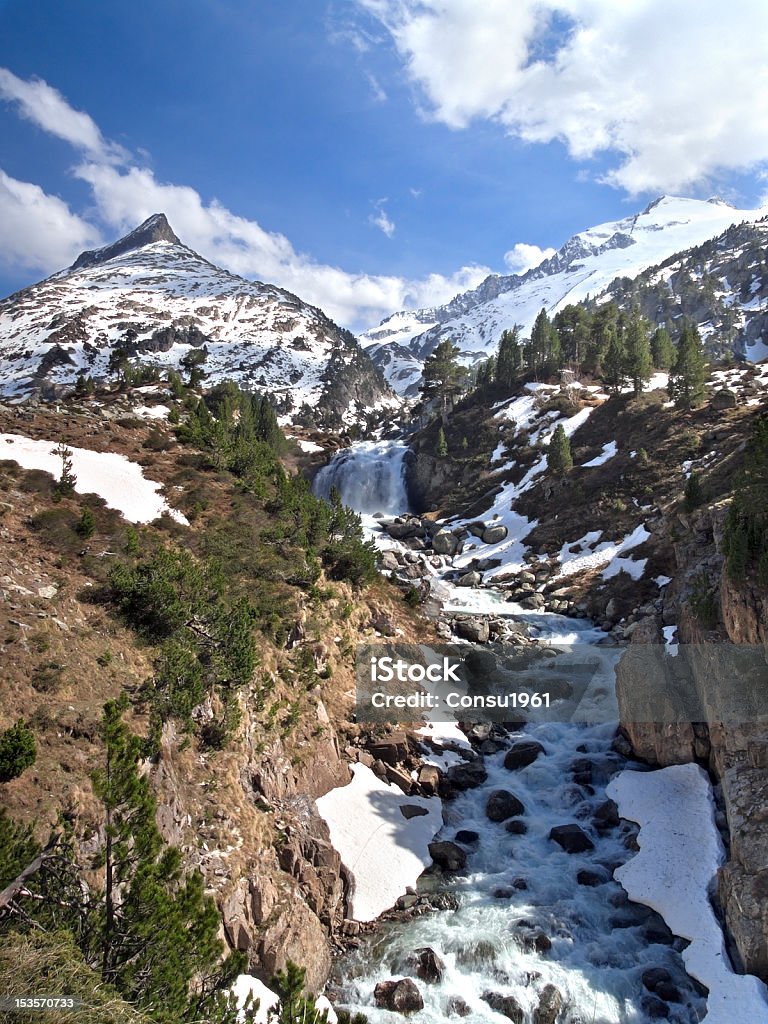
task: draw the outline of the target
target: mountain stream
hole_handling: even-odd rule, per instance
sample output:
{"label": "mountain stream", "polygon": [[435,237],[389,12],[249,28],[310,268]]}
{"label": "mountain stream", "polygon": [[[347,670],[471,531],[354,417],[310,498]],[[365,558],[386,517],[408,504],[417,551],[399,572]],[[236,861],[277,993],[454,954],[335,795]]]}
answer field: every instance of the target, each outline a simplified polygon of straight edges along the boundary
{"label": "mountain stream", "polygon": [[[455,875],[426,872],[419,883],[419,893],[436,895],[439,908],[415,917],[396,913],[381,923],[337,964],[334,1001],[354,1012],[363,1011],[374,1024],[393,1024],[399,1015],[375,1005],[373,993],[376,983],[415,974],[409,955],[429,947],[442,962],[438,981],[416,980],[425,1006],[412,1018],[422,1024],[464,1019],[470,1024],[512,1021],[523,1024],[641,1024],[662,1018],[677,1024],[695,1024],[706,1015],[706,998],[684,969],[680,953],[687,943],[674,937],[656,912],[630,902],[613,875],[614,869],[634,856],[634,825],[605,822],[608,781],[628,763],[612,747],[616,723],[593,725],[549,721],[525,727],[525,738],[538,740],[544,751],[532,764],[512,772],[504,767],[505,749],[484,757],[487,782],[443,803],[444,826],[438,838],[453,841],[463,829],[466,870]],[[373,536],[393,545],[373,514],[393,515],[407,511],[403,458],[407,447],[401,442],[366,442],[341,452],[317,475],[316,491],[326,497],[335,486],[345,502],[360,512]],[[500,590],[457,588],[437,574],[432,586],[444,609],[482,614],[515,614],[543,644],[597,644],[604,634],[589,622],[546,613],[532,613],[506,603]],[[485,808],[491,792],[508,789],[524,804],[524,814],[499,824],[488,819]],[[594,848],[569,854],[549,838],[552,827],[578,823],[589,836]],[[643,984],[643,973],[656,969],[664,980],[655,995]],[[602,683],[606,699],[613,699],[613,674],[609,658]]]}

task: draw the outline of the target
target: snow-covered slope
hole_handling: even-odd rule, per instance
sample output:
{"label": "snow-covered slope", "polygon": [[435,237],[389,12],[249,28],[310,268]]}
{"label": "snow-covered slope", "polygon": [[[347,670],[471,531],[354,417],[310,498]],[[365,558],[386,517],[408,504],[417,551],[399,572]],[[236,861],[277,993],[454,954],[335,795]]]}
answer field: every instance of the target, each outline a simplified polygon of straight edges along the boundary
{"label": "snow-covered slope", "polygon": [[572,237],[555,255],[523,275],[490,276],[476,289],[458,296],[443,307],[410,313],[399,313],[360,336],[361,341],[397,392],[413,393],[424,360],[441,338],[449,338],[458,344],[469,364],[494,352],[503,330],[519,323],[527,335],[538,312],[544,307],[550,315],[565,305],[601,295],[617,277],[633,277],[679,252],[686,251],[724,232],[730,225],[759,220],[768,214],[768,208],[741,211],[718,199],[706,201],[662,196],[639,214],[588,229]]}
{"label": "snow-covered slope", "polygon": [[176,367],[191,348],[206,346],[209,355],[203,368],[210,384],[231,377],[250,390],[265,391],[274,397],[280,411],[292,418],[310,419],[315,408],[326,424],[353,422],[371,409],[394,405],[396,401],[351,334],[339,328],[318,309],[275,286],[245,280],[209,263],[178,240],[163,214],[158,214],[111,246],[82,254],[73,266],[0,302],[0,395],[19,397],[39,393],[56,393],[56,386],[71,386],[79,370],[95,377],[105,377],[111,351],[119,344],[143,362]]}

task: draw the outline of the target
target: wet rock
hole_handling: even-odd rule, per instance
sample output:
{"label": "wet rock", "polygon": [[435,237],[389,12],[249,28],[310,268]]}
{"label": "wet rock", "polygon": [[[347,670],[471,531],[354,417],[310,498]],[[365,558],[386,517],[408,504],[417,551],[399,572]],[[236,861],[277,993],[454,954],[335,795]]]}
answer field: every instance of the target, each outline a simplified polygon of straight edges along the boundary
{"label": "wet rock", "polygon": [[411,973],[423,981],[430,983],[436,983],[441,981],[445,970],[445,964],[431,947],[422,947],[408,954],[397,968]]}
{"label": "wet rock", "polygon": [[457,963],[463,966],[468,966],[472,968],[478,968],[485,969],[496,963],[498,952],[495,946],[492,942],[485,940],[479,940],[473,944],[460,949],[456,955]]}
{"label": "wet rock", "polygon": [[514,879],[512,884],[513,888],[519,891],[528,891],[528,883],[523,877],[519,877]]}
{"label": "wet rock", "polygon": [[440,781],[439,793],[441,797],[449,799],[458,792],[477,787],[486,782],[488,775],[480,760],[474,763],[452,766]]}
{"label": "wet rock", "polygon": [[583,869],[578,871],[576,878],[579,885],[587,887],[596,887],[602,884],[608,880],[606,876],[598,872],[587,869]]}
{"label": "wet rock", "polygon": [[573,762],[571,769],[575,783],[584,786],[590,786],[593,781],[593,766],[591,761],[586,758],[580,758]]}
{"label": "wet rock", "polygon": [[408,1015],[423,1009],[424,1003],[417,986],[410,978],[395,980],[390,980],[379,983],[375,986],[374,993],[375,1002],[378,1007],[390,1010],[404,1015]]}
{"label": "wet rock", "polygon": [[509,887],[500,887],[495,889],[493,893],[493,898],[501,900],[504,899],[510,899],[514,894],[514,889]]}
{"label": "wet rock", "polygon": [[463,829],[458,831],[455,836],[455,841],[467,845],[472,845],[478,842],[480,837],[478,832],[471,830],[467,830]]}
{"label": "wet rock", "polygon": [[505,756],[504,761],[504,767],[509,770],[516,770],[527,766],[534,762],[540,754],[544,753],[544,747],[536,741],[530,740],[526,740],[514,744]]}
{"label": "wet rock", "polygon": [[642,1008],[649,1019],[668,1019],[670,1010],[666,1003],[654,996],[644,997],[641,1001]]}
{"label": "wet rock", "polygon": [[459,996],[450,996],[446,1004],[446,1011],[447,1015],[452,1016],[466,1017],[471,1013],[471,1009],[464,999]]}
{"label": "wet rock", "polygon": [[435,864],[442,869],[448,871],[458,871],[463,869],[466,864],[466,852],[453,842],[445,841],[437,841],[429,844],[428,850]]}
{"label": "wet rock", "polygon": [[519,927],[515,934],[516,940],[523,950],[527,952],[536,952],[543,955],[551,950],[552,943],[549,937],[542,929],[531,926],[528,922],[518,922]]}
{"label": "wet rock", "polygon": [[580,826],[576,824],[568,824],[554,827],[550,830],[549,838],[556,842],[566,853],[573,854],[594,850],[594,845],[592,841]]}
{"label": "wet rock", "polygon": [[560,991],[553,985],[547,984],[542,991],[539,998],[539,1003],[533,1014],[533,1024],[556,1024],[556,1021],[564,1005],[564,1000]]}
{"label": "wet rock", "polygon": [[482,994],[481,998],[495,1011],[505,1016],[515,1024],[523,1024],[524,1018],[524,1012],[515,998],[510,995],[503,995],[500,993],[487,991]]}
{"label": "wet rock", "polygon": [[618,826],[620,822],[618,808],[614,801],[610,800],[606,800],[597,807],[594,813],[594,823],[596,828],[600,831],[606,831]]}
{"label": "wet rock", "polygon": [[527,824],[523,821],[518,819],[514,819],[507,822],[505,826],[505,829],[508,833],[516,835],[523,835],[527,833],[528,829]]}
{"label": "wet rock", "polygon": [[492,822],[501,822],[511,817],[524,814],[525,808],[521,801],[509,791],[500,789],[492,792],[486,804],[486,815]]}
{"label": "wet rock", "polygon": [[643,972],[641,979],[644,987],[649,991],[655,993],[658,991],[659,986],[672,984],[672,975],[668,970],[662,967],[651,968]]}

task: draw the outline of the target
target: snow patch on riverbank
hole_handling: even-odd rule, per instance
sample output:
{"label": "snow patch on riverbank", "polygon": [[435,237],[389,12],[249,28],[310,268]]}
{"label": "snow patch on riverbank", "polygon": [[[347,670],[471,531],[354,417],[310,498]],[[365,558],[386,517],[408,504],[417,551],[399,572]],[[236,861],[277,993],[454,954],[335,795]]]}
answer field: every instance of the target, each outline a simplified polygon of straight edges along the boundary
{"label": "snow patch on riverbank", "polygon": [[709,989],[705,1024],[732,1024],[736,1021],[763,1024],[768,1021],[768,991],[756,977],[734,974],[727,955],[723,935],[707,894],[726,855],[714,819],[714,802],[708,777],[699,766],[687,763],[652,772],[623,771],[608,785],[607,795],[617,802],[621,816],[639,823],[639,853],[627,863],[613,873],[632,899],[659,912],[673,932],[691,942],[682,955],[689,973]]}
{"label": "snow patch on riverbank", "polygon": [[[316,801],[318,812],[328,824],[331,842],[354,881],[350,904],[350,914],[357,921],[373,921],[393,905],[433,862],[427,847],[442,826],[442,801],[438,798],[408,797],[396,786],[382,782],[365,764],[352,765],[353,779],[349,785],[334,789]],[[401,808],[407,806],[416,807],[426,812],[406,820]]]}

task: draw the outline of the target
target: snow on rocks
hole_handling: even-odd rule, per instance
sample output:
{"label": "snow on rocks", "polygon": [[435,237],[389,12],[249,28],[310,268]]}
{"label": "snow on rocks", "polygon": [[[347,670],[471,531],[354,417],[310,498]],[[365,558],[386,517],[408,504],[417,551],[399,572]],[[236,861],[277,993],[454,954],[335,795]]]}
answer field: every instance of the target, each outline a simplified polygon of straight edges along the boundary
{"label": "snow on rocks", "polygon": [[[317,809],[328,825],[331,841],[353,879],[350,907],[351,917],[362,922],[373,921],[396,902],[432,862],[428,847],[434,836],[443,827],[441,799],[406,796],[397,786],[383,782],[365,765],[359,763],[352,766],[353,779],[347,786],[336,788],[317,800]],[[407,819],[401,808],[415,805],[427,812]]]}
{"label": "snow on rocks", "polygon": [[[96,493],[104,499],[108,506],[117,510],[130,522],[147,524],[165,513],[186,526],[189,521],[179,512],[171,508],[160,494],[162,484],[145,478],[141,467],[121,454],[96,452],[91,450],[67,446],[72,454],[72,470],[76,477],[75,491],[79,493]],[[61,475],[62,464],[60,456],[52,453],[59,441],[34,440],[17,434],[0,434],[0,458],[13,460],[26,469],[42,470],[57,478]]]}
{"label": "snow on rocks", "polygon": [[617,454],[617,445],[616,441],[610,441],[602,446],[602,451],[600,455],[587,462],[582,464],[582,468],[598,467],[604,464]]}
{"label": "snow on rocks", "polygon": [[642,575],[647,560],[634,560],[626,558],[618,558],[621,554],[638,547],[652,536],[642,523],[631,534],[616,542],[608,541],[595,545],[601,534],[592,531],[576,541],[563,545],[560,555],[561,569],[555,578],[562,578],[604,567],[602,572],[603,578],[610,578],[625,570],[635,579],[639,579]]}
{"label": "snow on rocks", "polygon": [[758,1024],[768,1023],[768,991],[756,977],[735,975],[727,955],[723,935],[707,894],[726,855],[714,820],[714,802],[708,777],[699,765],[685,763],[649,773],[624,770],[607,787],[607,795],[618,804],[620,815],[640,824],[639,853],[614,873],[632,900],[658,911],[675,934],[691,942],[682,954],[688,973],[708,988],[707,1013],[702,1024],[733,1024],[736,1020]]}
{"label": "snow on rocks", "polygon": [[[256,1024],[270,1024],[270,1015],[273,1019],[279,1008],[279,996],[258,979],[250,975],[243,974],[238,976],[230,991],[236,998],[238,1010],[243,1011],[249,995],[252,996],[253,1004],[258,1000],[259,1005],[255,1015]],[[325,995],[321,995],[315,999],[315,1005],[318,1010],[326,1012],[328,1024],[337,1024],[338,1018],[332,1005]],[[238,1015],[238,1020],[245,1020],[245,1014],[241,1011]]]}

